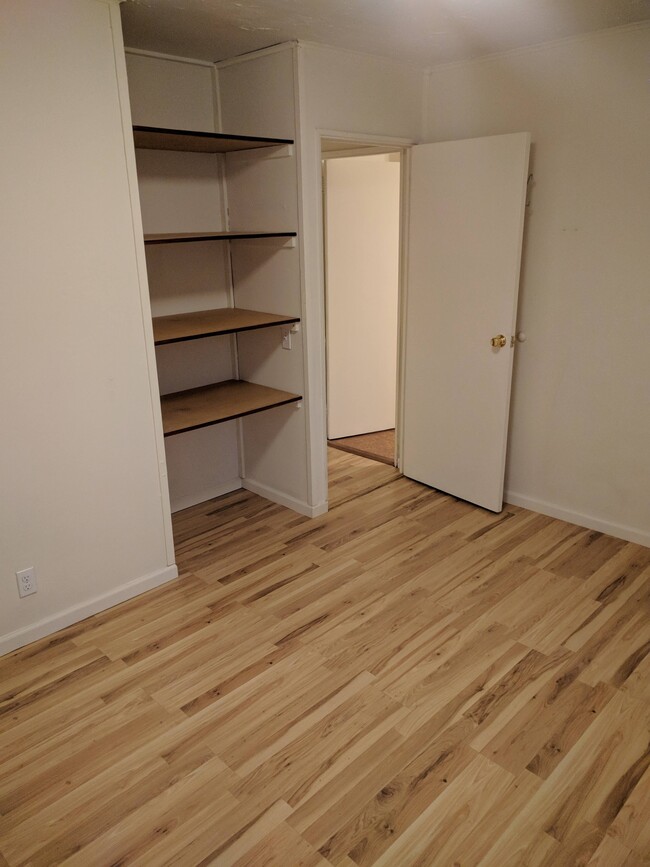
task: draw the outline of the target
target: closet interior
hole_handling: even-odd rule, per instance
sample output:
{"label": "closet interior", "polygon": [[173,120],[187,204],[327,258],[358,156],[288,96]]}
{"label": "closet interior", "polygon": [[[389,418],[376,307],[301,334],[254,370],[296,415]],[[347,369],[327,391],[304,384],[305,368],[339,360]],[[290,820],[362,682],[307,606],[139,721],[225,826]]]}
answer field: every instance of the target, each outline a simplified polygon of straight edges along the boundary
{"label": "closet interior", "polygon": [[[138,178],[171,507],[175,511],[243,486],[288,506],[306,501],[306,440],[304,428],[304,368],[301,333],[302,293],[298,238],[297,175],[291,53],[281,52],[225,65],[224,69],[139,54],[127,56]],[[263,96],[280,110],[273,116],[255,107]]]}

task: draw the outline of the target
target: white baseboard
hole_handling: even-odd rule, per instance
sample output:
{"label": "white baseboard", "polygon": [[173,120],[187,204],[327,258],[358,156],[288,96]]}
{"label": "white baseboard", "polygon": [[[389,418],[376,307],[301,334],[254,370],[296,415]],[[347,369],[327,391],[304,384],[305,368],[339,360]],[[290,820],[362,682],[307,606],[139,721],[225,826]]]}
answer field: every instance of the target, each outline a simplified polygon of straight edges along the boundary
{"label": "white baseboard", "polygon": [[205,489],[195,494],[182,497],[178,499],[174,499],[171,505],[171,512],[175,513],[208,500],[215,498],[242,488],[241,478],[237,477],[231,481]]}
{"label": "white baseboard", "polygon": [[328,501],[309,508],[311,509],[309,517],[315,518],[327,513],[329,509]]}
{"label": "white baseboard", "polygon": [[119,586],[107,593],[94,598],[0,637],[0,655],[5,654],[80,621],[92,615],[109,608],[159,586],[178,577],[178,570],[175,564]]}
{"label": "white baseboard", "polygon": [[650,547],[650,532],[607,521],[591,516],[565,509],[554,504],[528,497],[512,491],[505,491],[504,498],[507,503],[518,506],[593,530],[605,533],[624,540]]}
{"label": "white baseboard", "polygon": [[298,513],[312,518],[320,516],[328,511],[328,503],[326,502],[312,506],[291,496],[282,493],[271,487],[254,481],[245,477],[242,481],[242,485],[245,489],[257,494],[267,499],[284,506]]}

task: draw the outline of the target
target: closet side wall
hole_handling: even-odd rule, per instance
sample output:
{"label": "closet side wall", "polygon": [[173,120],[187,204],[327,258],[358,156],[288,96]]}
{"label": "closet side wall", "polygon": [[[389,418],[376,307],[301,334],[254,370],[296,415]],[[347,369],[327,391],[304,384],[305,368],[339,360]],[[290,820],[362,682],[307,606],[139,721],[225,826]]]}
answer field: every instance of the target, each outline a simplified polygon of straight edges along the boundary
{"label": "closet side wall", "polygon": [[[298,239],[270,239],[238,242],[231,244],[235,306],[304,317],[301,264],[301,228],[298,207],[298,148],[294,146],[228,154],[226,158],[227,193],[230,229],[272,229],[280,231],[298,231]],[[315,514],[310,494],[308,474],[307,385],[304,373],[303,322],[298,332],[291,335],[291,350],[283,349],[281,329],[275,328],[237,335],[240,378],[304,395],[302,402],[242,419],[243,486],[309,516]],[[222,132],[296,139],[295,46],[287,45],[217,65]]]}

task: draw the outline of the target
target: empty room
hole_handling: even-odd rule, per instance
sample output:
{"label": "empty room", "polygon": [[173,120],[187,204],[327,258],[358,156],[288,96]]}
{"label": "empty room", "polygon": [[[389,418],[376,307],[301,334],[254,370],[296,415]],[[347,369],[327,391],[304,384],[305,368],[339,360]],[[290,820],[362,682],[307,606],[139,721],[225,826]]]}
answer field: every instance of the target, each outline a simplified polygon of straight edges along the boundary
{"label": "empty room", "polygon": [[650,0],[243,0],[5,0],[1,16],[3,286],[0,330],[0,865],[233,865],[240,867],[650,866]]}

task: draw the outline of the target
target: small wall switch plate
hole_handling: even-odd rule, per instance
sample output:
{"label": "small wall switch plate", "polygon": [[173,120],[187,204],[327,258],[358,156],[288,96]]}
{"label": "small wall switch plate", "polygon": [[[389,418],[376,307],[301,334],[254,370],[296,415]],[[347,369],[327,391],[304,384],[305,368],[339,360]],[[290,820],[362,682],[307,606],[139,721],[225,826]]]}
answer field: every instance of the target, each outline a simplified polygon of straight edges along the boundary
{"label": "small wall switch plate", "polygon": [[286,350],[291,350],[292,346],[291,335],[291,326],[281,326],[282,348]]}
{"label": "small wall switch plate", "polygon": [[30,568],[16,572],[16,576],[19,595],[21,598],[37,593],[37,581],[34,567],[30,567]]}

